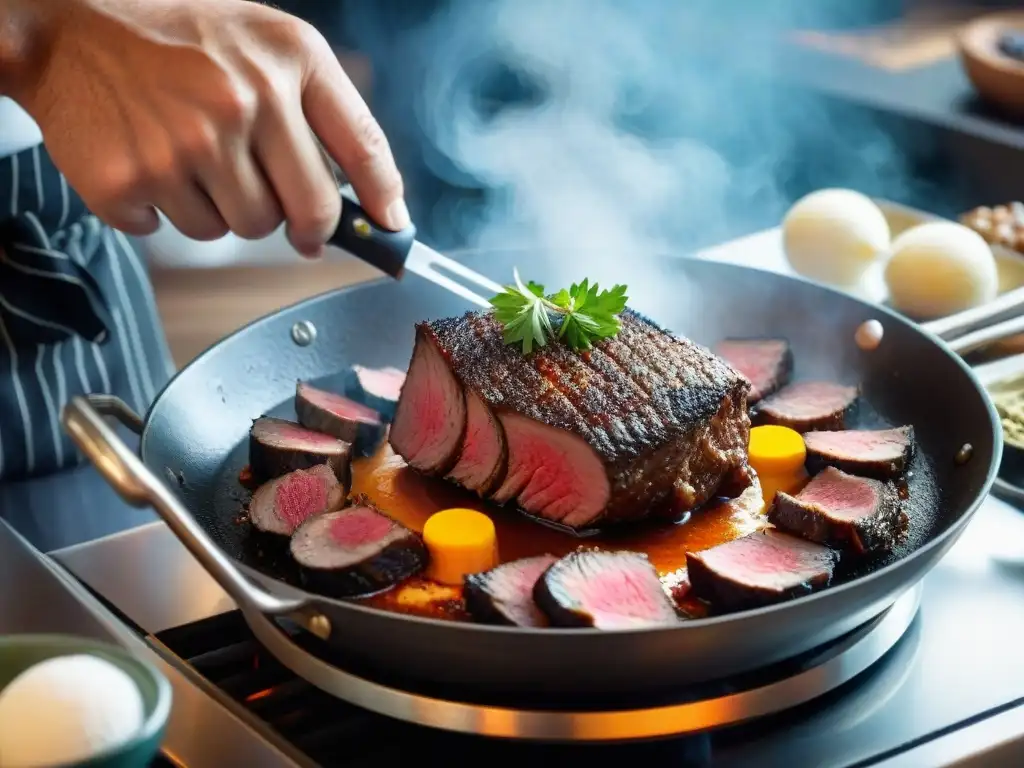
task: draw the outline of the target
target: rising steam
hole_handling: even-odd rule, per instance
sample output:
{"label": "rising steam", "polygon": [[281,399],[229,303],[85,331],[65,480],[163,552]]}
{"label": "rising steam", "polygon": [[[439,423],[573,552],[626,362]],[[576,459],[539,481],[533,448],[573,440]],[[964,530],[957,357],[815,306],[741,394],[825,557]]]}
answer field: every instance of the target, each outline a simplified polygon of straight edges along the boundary
{"label": "rising steam", "polygon": [[[430,173],[450,187],[483,191],[428,200],[431,220],[423,222],[425,210],[414,211],[439,245],[540,247],[566,253],[607,253],[619,260],[639,251],[683,252],[777,222],[794,197],[818,185],[850,186],[870,193],[902,198],[905,170],[891,138],[870,122],[841,117],[821,99],[771,84],[773,60],[767,38],[803,20],[778,15],[779,3],[691,0],[648,0],[632,3],[610,0],[455,0],[393,39],[387,51],[376,56],[378,68],[398,68],[403,92],[413,94],[415,130],[426,135],[429,147],[419,150]],[[356,36],[366,42],[373,28],[388,22],[364,16]],[[806,12],[807,3],[787,4]]]}

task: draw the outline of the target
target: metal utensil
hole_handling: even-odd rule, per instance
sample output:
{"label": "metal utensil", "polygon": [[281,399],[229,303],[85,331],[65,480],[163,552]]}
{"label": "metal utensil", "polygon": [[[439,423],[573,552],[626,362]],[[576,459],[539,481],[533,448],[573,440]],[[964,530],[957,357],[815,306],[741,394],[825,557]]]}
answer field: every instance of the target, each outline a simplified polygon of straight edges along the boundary
{"label": "metal utensil", "polygon": [[493,294],[503,292],[502,286],[455,261],[438,253],[415,239],[416,229],[413,224],[401,231],[391,231],[378,226],[358,203],[343,188],[342,193],[342,211],[337,229],[326,244],[335,246],[379,269],[395,279],[400,279],[405,271],[410,271],[442,287],[480,307],[490,307],[489,301],[455,279],[459,277]]}

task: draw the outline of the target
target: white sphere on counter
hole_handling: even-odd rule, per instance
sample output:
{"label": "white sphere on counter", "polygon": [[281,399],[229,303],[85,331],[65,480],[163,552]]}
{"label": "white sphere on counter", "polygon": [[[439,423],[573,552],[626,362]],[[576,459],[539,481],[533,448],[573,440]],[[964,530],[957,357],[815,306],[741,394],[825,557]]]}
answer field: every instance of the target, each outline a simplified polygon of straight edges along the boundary
{"label": "white sphere on counter", "polygon": [[981,305],[994,299],[998,292],[998,270],[991,248],[979,234],[961,224],[943,221],[926,223],[904,231],[893,243],[892,254],[885,270],[885,279],[893,307],[915,319],[926,320],[938,318]]}
{"label": "white sphere on counter", "polygon": [[783,221],[782,228],[784,249],[789,264],[800,275],[827,284],[843,287],[856,287],[868,269],[888,253],[891,235],[888,222],[879,206],[867,196],[853,190],[843,189],[823,189],[804,196],[792,206]]}
{"label": "white sphere on counter", "polygon": [[106,660],[86,654],[77,654],[48,659],[24,671],[0,691],[0,765],[13,768],[42,768],[55,765],[76,764],[129,741],[139,733],[144,723],[144,705],[140,691],[129,675]]}

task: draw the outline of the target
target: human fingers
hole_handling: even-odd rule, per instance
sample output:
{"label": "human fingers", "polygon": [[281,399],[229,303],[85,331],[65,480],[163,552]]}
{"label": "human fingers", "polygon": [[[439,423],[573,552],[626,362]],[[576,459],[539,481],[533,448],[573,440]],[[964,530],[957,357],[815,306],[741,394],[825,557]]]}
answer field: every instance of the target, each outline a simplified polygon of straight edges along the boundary
{"label": "human fingers", "polygon": [[256,129],[256,154],[268,177],[283,210],[289,241],[301,254],[312,257],[320,254],[323,245],[337,227],[341,208],[339,189],[303,116],[297,92],[290,101],[287,96],[263,111]]}
{"label": "human fingers", "polygon": [[302,97],[302,107],[307,121],[328,152],[341,167],[369,215],[387,229],[400,230],[411,224],[404,198],[403,183],[385,135],[356,88],[325,41],[320,38],[311,42],[311,56],[306,75]]}

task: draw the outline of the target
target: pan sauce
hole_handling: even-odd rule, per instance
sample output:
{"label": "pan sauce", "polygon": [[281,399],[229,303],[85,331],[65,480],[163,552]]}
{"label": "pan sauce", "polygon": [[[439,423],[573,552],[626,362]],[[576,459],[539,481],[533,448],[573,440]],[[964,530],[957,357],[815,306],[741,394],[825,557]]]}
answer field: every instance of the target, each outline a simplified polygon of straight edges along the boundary
{"label": "pan sauce", "polygon": [[[440,479],[425,477],[412,470],[385,442],[374,456],[353,461],[353,495],[365,494],[383,511],[419,533],[427,518],[439,510],[455,507],[471,508],[488,515],[496,526],[500,562],[547,553],[561,557],[583,544],[645,552],[669,588],[679,583],[685,563],[685,552],[705,549],[745,535],[765,526],[760,487],[755,483],[737,500],[720,502],[676,522],[661,522],[637,525],[617,534],[601,534],[582,538],[545,526],[510,509],[499,508]],[[362,601],[377,608],[440,618],[466,619],[459,588],[444,586],[413,577],[392,590]],[[686,612],[703,613],[698,605],[687,605],[684,600],[681,606]]]}

